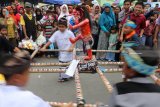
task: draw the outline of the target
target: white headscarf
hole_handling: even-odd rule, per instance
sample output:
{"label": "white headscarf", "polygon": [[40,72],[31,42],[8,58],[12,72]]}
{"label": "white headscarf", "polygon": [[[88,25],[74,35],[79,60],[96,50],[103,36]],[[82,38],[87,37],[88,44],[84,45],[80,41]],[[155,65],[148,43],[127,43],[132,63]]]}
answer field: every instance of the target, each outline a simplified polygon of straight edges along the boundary
{"label": "white headscarf", "polygon": [[[60,8],[61,12],[58,18],[58,20],[61,18],[65,16],[69,16],[69,12],[68,7],[66,4],[63,4]],[[63,7],[66,7],[66,13],[63,12]]]}
{"label": "white headscarf", "polygon": [[95,15],[95,9],[98,5],[99,8],[99,10],[98,14],[102,13],[101,12],[101,8],[99,4],[94,4],[92,12],[93,15]]}

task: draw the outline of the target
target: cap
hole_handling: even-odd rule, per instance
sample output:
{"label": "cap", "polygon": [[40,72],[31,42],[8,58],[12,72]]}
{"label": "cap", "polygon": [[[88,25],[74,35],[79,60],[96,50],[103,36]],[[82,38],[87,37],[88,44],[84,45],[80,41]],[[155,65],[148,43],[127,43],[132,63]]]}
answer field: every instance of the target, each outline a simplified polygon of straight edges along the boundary
{"label": "cap", "polygon": [[25,5],[25,7],[27,7],[31,8],[32,6],[32,4],[28,2],[26,2]]}

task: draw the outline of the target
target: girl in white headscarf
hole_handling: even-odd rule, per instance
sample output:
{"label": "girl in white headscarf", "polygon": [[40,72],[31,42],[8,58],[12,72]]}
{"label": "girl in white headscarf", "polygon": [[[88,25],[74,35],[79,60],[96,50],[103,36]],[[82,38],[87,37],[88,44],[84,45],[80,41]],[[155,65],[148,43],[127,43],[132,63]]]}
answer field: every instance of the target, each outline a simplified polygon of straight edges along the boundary
{"label": "girl in white headscarf", "polygon": [[69,13],[68,6],[65,4],[63,4],[60,8],[61,12],[58,18],[58,20],[63,17],[66,16],[66,19],[69,15]]}

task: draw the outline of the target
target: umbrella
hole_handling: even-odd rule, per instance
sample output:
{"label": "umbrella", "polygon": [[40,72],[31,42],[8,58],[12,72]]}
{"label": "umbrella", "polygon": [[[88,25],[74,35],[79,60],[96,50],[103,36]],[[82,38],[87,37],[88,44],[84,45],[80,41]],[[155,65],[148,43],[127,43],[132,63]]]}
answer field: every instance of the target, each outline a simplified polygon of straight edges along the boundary
{"label": "umbrella", "polygon": [[45,3],[60,4],[60,5],[65,4],[78,4],[82,1],[78,0],[44,0]]}

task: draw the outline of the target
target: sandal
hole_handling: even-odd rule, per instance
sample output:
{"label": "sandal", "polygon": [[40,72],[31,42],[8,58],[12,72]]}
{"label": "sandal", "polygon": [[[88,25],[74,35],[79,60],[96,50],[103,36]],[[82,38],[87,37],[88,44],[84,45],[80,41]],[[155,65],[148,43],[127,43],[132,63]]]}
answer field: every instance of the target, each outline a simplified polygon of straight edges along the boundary
{"label": "sandal", "polygon": [[59,79],[58,82],[66,82],[70,80],[67,78],[61,78],[63,79]]}

